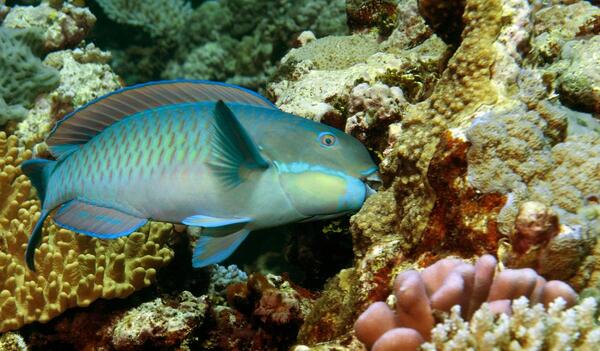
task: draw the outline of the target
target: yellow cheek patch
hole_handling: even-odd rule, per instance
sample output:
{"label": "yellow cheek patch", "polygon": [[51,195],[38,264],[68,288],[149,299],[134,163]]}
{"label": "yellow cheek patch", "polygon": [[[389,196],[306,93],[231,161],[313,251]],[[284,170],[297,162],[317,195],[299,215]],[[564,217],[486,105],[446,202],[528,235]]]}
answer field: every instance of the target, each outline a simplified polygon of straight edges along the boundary
{"label": "yellow cheek patch", "polygon": [[281,180],[284,190],[288,195],[294,206],[300,212],[306,214],[315,214],[332,213],[336,212],[340,203],[340,199],[344,197],[348,184],[342,177],[315,172],[305,172],[295,174],[287,173],[281,176]]}
{"label": "yellow cheek patch", "polygon": [[342,178],[337,176],[333,176],[315,172],[308,172],[292,176],[292,182],[298,189],[312,197],[328,194],[331,195],[342,196],[346,191],[346,181]]}

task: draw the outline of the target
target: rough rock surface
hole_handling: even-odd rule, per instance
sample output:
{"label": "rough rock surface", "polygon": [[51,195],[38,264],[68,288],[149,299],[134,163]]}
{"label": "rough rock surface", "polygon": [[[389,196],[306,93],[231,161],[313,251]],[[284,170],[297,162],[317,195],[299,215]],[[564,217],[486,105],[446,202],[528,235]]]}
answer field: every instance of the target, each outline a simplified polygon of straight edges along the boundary
{"label": "rough rock surface", "polygon": [[[380,43],[361,32],[337,39],[316,39],[285,55],[278,77],[267,89],[281,109],[345,129],[363,140],[379,158],[385,186],[350,220],[356,258],[354,267],[344,270],[331,280],[301,329],[298,340],[310,346],[324,341],[353,342],[348,326],[370,302],[387,297],[394,274],[406,268],[426,266],[435,259],[451,255],[469,258],[486,253],[498,254],[506,267],[533,267],[548,278],[568,280],[579,290],[593,283],[590,277],[598,268],[595,260],[589,258],[598,236],[597,195],[600,191],[597,120],[587,112],[594,112],[595,73],[584,75],[581,70],[596,53],[588,48],[588,55],[579,55],[583,47],[592,48],[596,40],[597,8],[584,1],[553,5],[514,0],[418,1],[401,1],[398,27]],[[525,201],[537,201],[551,208],[559,216],[560,230],[556,236],[524,254],[514,254],[510,238],[514,235],[517,211]],[[558,43],[551,53],[542,44],[546,35]],[[446,31],[448,22],[464,23],[454,34]],[[349,44],[359,40],[370,42],[362,52]],[[320,63],[320,52],[338,69]],[[452,7],[440,17],[440,6]]]}

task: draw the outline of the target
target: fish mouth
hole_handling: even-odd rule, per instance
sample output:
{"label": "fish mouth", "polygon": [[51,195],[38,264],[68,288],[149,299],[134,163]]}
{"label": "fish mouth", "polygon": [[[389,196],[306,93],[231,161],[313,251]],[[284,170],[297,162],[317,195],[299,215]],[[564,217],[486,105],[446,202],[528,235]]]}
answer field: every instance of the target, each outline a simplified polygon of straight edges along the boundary
{"label": "fish mouth", "polygon": [[376,193],[379,190],[383,183],[378,172],[378,167],[373,167],[365,171],[361,172],[362,176],[360,179],[365,185],[365,194],[366,192],[365,200]]}
{"label": "fish mouth", "polygon": [[313,215],[299,221],[299,223],[303,223],[315,221],[326,220],[337,218],[346,215],[354,213],[356,211],[342,211],[344,212],[340,212],[332,214],[325,214]]}

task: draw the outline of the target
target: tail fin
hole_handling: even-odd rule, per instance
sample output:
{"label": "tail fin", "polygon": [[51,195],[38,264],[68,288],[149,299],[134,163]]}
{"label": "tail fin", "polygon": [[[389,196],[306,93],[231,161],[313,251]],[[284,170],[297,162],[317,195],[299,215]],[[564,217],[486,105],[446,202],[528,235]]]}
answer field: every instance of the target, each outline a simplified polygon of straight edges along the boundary
{"label": "tail fin", "polygon": [[21,168],[24,174],[29,178],[36,189],[39,197],[43,204],[44,202],[48,181],[57,163],[56,161],[47,160],[43,159],[34,159],[25,161],[21,164]]}
{"label": "tail fin", "polygon": [[[57,162],[43,159],[34,159],[25,161],[21,164],[21,168],[24,174],[28,176],[37,191],[43,207],[47,186],[50,176],[56,166]],[[29,240],[25,256],[26,263],[30,270],[35,271],[34,258],[35,249],[39,246],[42,238],[42,229],[43,223],[50,211],[42,209],[42,212],[40,217],[34,228]]]}

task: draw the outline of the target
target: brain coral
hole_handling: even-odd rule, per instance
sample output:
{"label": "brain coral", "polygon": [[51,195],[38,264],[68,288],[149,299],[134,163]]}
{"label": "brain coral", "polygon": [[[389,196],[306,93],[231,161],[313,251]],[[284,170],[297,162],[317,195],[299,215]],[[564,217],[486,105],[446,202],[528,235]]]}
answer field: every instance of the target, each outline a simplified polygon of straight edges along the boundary
{"label": "brain coral", "polygon": [[16,137],[0,132],[0,274],[3,278],[0,282],[0,332],[11,330],[35,321],[45,322],[71,307],[88,305],[98,298],[126,297],[136,290],[150,285],[155,278],[156,269],[168,263],[174,253],[165,244],[171,232],[172,224],[151,223],[127,237],[111,241],[103,241],[79,235],[52,225],[45,226],[43,243],[36,251],[37,273],[29,271],[24,263],[24,250],[33,225],[39,216],[40,204],[29,181],[21,172],[19,166],[23,160],[31,158],[32,152],[21,147]]}

